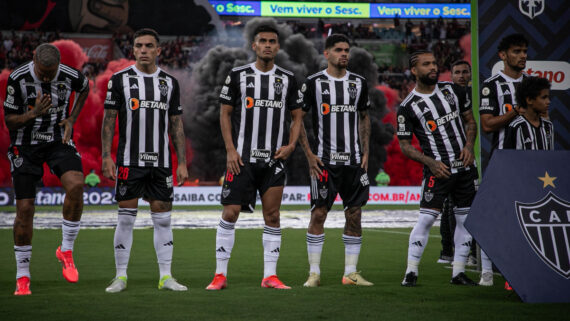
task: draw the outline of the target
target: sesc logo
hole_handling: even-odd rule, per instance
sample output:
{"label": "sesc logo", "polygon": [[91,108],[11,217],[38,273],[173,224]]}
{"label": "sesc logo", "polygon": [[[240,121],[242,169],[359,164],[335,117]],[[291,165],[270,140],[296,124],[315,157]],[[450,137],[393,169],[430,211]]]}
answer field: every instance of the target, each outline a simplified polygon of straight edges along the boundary
{"label": "sesc logo", "polygon": [[[563,61],[527,61],[526,66],[527,69],[524,72],[531,76],[546,78],[552,85],[551,90],[565,90],[570,89],[570,63]],[[503,62],[501,61],[495,63],[492,69],[492,75],[503,69]]]}

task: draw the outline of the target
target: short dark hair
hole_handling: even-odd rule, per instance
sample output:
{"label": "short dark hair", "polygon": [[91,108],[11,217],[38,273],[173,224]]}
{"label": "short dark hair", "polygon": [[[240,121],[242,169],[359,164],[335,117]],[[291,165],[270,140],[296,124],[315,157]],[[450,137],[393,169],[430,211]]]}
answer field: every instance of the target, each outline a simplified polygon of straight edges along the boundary
{"label": "short dark hair", "polygon": [[136,31],[133,36],[133,45],[135,39],[142,36],[149,35],[153,36],[156,40],[157,44],[159,44],[159,36],[157,32],[153,29],[149,28],[143,28]]}
{"label": "short dark hair", "polygon": [[49,43],[44,43],[35,48],[35,54],[34,52],[35,61],[45,67],[50,67],[59,64],[60,60],[60,52],[58,48],[54,45]]}
{"label": "short dark hair", "polygon": [[417,63],[419,56],[419,55],[426,54],[432,54],[433,56],[433,52],[428,50],[417,50],[410,55],[409,62],[409,68],[410,68],[414,67]]}
{"label": "short dark hair", "polygon": [[252,37],[252,41],[255,41],[255,38],[259,33],[264,32],[268,32],[275,33],[279,39],[279,34],[278,30],[273,27],[269,25],[261,25],[257,27],[256,27],[253,33]]}
{"label": "short dark hair", "polygon": [[462,60],[457,60],[459,61],[455,61],[451,66],[451,70],[453,70],[453,67],[464,64],[468,66],[470,71],[471,71],[471,66],[468,61]]}
{"label": "short dark hair", "polygon": [[517,86],[516,91],[516,97],[518,105],[524,108],[528,108],[527,104],[526,99],[529,98],[533,99],[539,96],[541,91],[545,89],[550,89],[551,85],[549,81],[545,78],[530,76],[524,78],[522,82]]}
{"label": "short dark hair", "polygon": [[528,47],[529,42],[527,38],[522,34],[518,33],[514,33],[516,34],[511,34],[502,38],[498,46],[498,52],[505,51],[506,51],[512,46],[523,46],[523,45]]}
{"label": "short dark hair", "polygon": [[350,47],[350,41],[348,37],[346,35],[342,34],[331,34],[331,35],[327,37],[325,44],[325,49],[327,49],[331,48],[337,43],[342,42],[346,42]]}

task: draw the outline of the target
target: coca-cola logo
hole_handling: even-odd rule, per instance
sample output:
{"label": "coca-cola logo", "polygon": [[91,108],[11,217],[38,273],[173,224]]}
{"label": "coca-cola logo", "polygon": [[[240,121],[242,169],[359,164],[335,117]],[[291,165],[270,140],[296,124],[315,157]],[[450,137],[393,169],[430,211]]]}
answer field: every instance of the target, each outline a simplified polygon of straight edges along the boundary
{"label": "coca-cola logo", "polygon": [[101,45],[97,44],[90,47],[86,47],[85,46],[84,51],[90,59],[92,59],[103,60],[108,58],[109,46],[107,45]]}
{"label": "coca-cola logo", "polygon": [[[570,88],[570,63],[563,61],[526,61],[526,68],[524,72],[531,76],[546,78],[551,84],[551,90],[566,90]],[[503,69],[504,65],[501,60],[493,65],[492,72],[493,75]]]}

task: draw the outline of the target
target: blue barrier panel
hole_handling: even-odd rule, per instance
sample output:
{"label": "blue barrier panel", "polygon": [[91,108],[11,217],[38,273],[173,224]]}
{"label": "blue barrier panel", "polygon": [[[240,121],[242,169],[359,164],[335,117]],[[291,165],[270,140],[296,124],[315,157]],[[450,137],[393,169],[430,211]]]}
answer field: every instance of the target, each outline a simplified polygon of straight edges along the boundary
{"label": "blue barrier panel", "polygon": [[488,255],[524,302],[570,302],[570,171],[567,164],[570,159],[570,151],[538,151],[496,150],[488,166],[466,221],[465,226]]}

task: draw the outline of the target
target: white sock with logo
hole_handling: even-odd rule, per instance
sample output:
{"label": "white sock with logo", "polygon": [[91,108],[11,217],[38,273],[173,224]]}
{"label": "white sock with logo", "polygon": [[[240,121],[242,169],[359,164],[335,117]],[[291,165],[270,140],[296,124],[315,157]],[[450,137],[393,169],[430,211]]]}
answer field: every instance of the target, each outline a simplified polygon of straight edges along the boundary
{"label": "white sock with logo", "polygon": [[454,212],[456,220],[456,225],[454,237],[455,251],[454,256],[452,277],[454,277],[458,274],[465,271],[465,265],[467,261],[471,245],[472,238],[468,231],[465,229],[464,224],[465,221],[470,208],[468,206],[463,208],[455,208]]}
{"label": "white sock with logo", "polygon": [[416,224],[410,234],[409,240],[408,257],[408,265],[406,273],[413,272],[418,274],[418,266],[426,246],[428,242],[429,232],[430,229],[434,223],[439,212],[431,209],[420,208],[420,213]]}
{"label": "white sock with logo", "polygon": [[114,236],[114,250],[116,270],[116,277],[127,277],[127,270],[133,239],[133,230],[138,208],[118,208],[118,215],[117,224]]}
{"label": "white sock with logo", "polygon": [[80,229],[80,221],[70,221],[63,219],[62,222],[62,237],[61,252],[69,251],[69,250],[73,251],[74,242],[77,236]]}
{"label": "white sock with logo", "polygon": [[362,236],[351,236],[344,234],[342,236],[343,242],[345,246],[345,264],[344,275],[348,275],[353,272],[356,272],[356,268],[358,261],[360,251],[362,242]]}
{"label": "white sock with logo", "polygon": [[492,262],[486,253],[481,249],[481,257],[482,273],[491,272],[492,274]]}
{"label": "white sock with logo", "polygon": [[235,223],[228,222],[222,219],[221,218],[219,224],[217,228],[216,239],[216,274],[222,274],[227,276],[228,264],[234,244],[235,240]]}
{"label": "white sock with logo", "polygon": [[281,229],[278,227],[271,227],[264,224],[264,229],[262,237],[262,242],[264,250],[264,279],[272,275],[276,275],[276,267],[280,252],[281,240]]}
{"label": "white sock with logo", "polygon": [[30,273],[29,268],[31,259],[32,251],[32,246],[28,245],[20,246],[14,245],[14,249],[15,257],[17,268],[16,279],[26,276],[30,279]]}
{"label": "white sock with logo", "polygon": [[162,212],[158,213],[150,212],[154,227],[154,245],[157,257],[158,264],[159,266],[160,278],[167,276],[171,276],[171,265],[173,253],[173,235],[171,225],[171,212]]}
{"label": "white sock with logo", "polygon": [[308,259],[310,267],[310,273],[315,273],[320,275],[320,266],[321,256],[325,238],[325,233],[317,235],[308,233],[307,232],[306,236]]}

